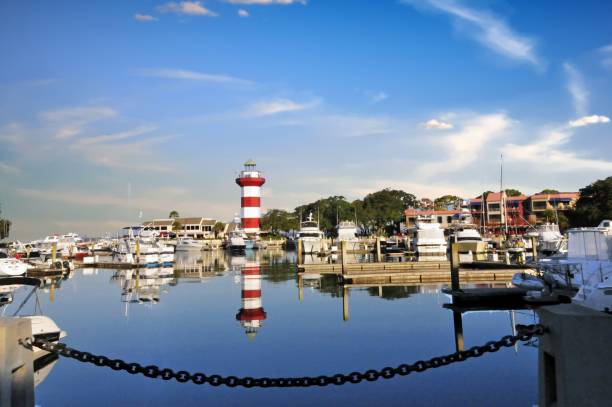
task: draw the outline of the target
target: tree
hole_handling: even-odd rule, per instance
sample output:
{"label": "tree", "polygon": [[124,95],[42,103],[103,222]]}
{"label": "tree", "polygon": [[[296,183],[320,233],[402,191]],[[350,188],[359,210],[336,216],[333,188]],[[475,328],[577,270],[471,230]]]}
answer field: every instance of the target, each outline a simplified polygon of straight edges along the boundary
{"label": "tree", "polygon": [[355,218],[355,208],[342,196],[331,196],[327,198],[323,198],[311,203],[295,208],[295,213],[299,219],[300,214],[304,218],[312,212],[314,219],[318,218],[321,229],[329,235],[334,235],[336,232],[336,227],[339,221]]}
{"label": "tree", "polygon": [[545,189],[538,193],[543,194],[555,194],[559,193],[559,191],[554,189]]}
{"label": "tree", "polygon": [[178,212],[175,210],[173,210],[169,213],[168,218],[175,219],[180,217]]}
{"label": "tree", "polygon": [[10,220],[4,219],[0,219],[0,240],[7,238],[8,238],[12,222]]}
{"label": "tree", "polygon": [[278,234],[283,231],[286,232],[290,230],[295,230],[299,228],[299,223],[298,218],[295,213],[291,213],[287,211],[279,209],[269,209],[261,218],[261,229],[270,231],[273,234]]}
{"label": "tree", "polygon": [[175,219],[172,226],[172,230],[175,232],[181,231],[183,228],[183,227],[182,223],[175,218],[173,219]]}
{"label": "tree", "polygon": [[461,205],[462,198],[454,195],[445,195],[435,199],[434,202],[434,208],[437,210],[444,210],[448,208],[446,207],[452,206],[454,209]]}
{"label": "tree", "polygon": [[225,224],[222,222],[217,221],[214,225],[213,228],[214,236],[217,237],[218,237],[219,234],[224,231],[225,227]]}
{"label": "tree", "polygon": [[364,220],[369,229],[380,233],[387,228],[387,233],[392,232],[399,231],[399,226],[404,217],[404,210],[410,207],[417,207],[418,201],[414,195],[401,190],[393,190],[388,188],[367,195],[363,200],[361,212],[359,219]]}
{"label": "tree", "polygon": [[585,227],[596,226],[604,219],[612,219],[612,176],[605,179],[596,181],[580,190],[580,197],[576,203],[575,210],[568,213],[571,226],[576,227]]}
{"label": "tree", "polygon": [[506,189],[505,192],[507,196],[512,197],[519,196],[523,195],[522,192],[516,189]]}
{"label": "tree", "polygon": [[481,199],[485,199],[485,201],[487,197],[490,193],[494,192],[489,190],[484,192],[476,198]]}

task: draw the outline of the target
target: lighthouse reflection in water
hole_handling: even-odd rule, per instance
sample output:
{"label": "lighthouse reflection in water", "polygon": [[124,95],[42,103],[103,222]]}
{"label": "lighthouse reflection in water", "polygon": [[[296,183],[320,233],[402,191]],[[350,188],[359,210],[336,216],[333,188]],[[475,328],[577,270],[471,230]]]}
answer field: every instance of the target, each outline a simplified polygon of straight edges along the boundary
{"label": "lighthouse reflection in water", "polygon": [[242,306],[236,316],[236,318],[240,323],[249,339],[253,339],[263,324],[263,322],[266,318],[266,313],[263,308],[262,303],[262,277],[259,262],[248,261],[242,266],[241,273],[241,300]]}

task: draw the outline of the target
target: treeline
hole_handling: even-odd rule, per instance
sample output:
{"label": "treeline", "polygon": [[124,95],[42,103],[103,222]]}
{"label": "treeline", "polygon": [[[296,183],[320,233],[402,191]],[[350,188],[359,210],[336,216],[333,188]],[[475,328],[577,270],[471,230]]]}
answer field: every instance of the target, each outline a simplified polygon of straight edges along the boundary
{"label": "treeline", "polygon": [[[261,223],[262,230],[267,230],[275,234],[286,231],[299,229],[300,220],[305,220],[310,213],[319,220],[321,229],[328,234],[333,235],[339,222],[345,220],[354,221],[365,234],[382,234],[391,235],[399,232],[401,222],[405,222],[404,211],[408,208],[431,209],[451,209],[460,207],[463,198],[453,195],[445,195],[433,200],[427,198],[419,199],[413,194],[404,191],[387,188],[367,195],[363,198],[350,202],[343,196],[332,196],[299,206],[292,211],[277,209],[271,209],[262,216]],[[574,210],[570,211],[565,215],[551,211],[549,222],[558,219],[561,227],[575,227],[596,226],[603,219],[612,219],[612,176],[580,189],[580,197]],[[507,196],[519,196],[523,193],[515,189],[506,189]],[[539,193],[558,193],[553,189],[545,189]],[[485,196],[492,191],[485,191],[479,197]]]}

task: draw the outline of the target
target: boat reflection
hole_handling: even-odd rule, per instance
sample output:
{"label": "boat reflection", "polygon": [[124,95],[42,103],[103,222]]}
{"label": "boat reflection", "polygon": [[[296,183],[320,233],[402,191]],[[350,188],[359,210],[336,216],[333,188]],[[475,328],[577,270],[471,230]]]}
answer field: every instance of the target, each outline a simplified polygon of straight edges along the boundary
{"label": "boat reflection", "polygon": [[[245,262],[241,269],[241,296],[242,306],[236,316],[236,320],[240,321],[241,326],[245,329],[245,333],[249,339],[253,339],[256,335],[267,315],[263,308],[262,301],[262,277],[259,261],[246,261],[246,257],[240,256]],[[233,256],[232,260],[236,259]]]}
{"label": "boat reflection", "polygon": [[143,268],[117,271],[113,277],[118,283],[121,288],[121,301],[126,304],[125,311],[125,315],[128,316],[128,304],[133,303],[154,305],[160,301],[161,294],[167,292],[166,287],[176,285],[176,280],[174,276],[174,269],[170,267],[162,268]]}

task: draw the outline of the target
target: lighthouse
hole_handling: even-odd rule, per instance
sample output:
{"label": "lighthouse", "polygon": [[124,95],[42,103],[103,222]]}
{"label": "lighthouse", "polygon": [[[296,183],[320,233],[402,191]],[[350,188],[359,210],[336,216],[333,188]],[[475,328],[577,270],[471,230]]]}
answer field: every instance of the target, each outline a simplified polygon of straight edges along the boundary
{"label": "lighthouse", "polygon": [[253,235],[259,233],[260,228],[261,206],[261,186],[266,182],[262,175],[256,168],[256,164],[252,159],[244,163],[244,168],[236,179],[236,183],[241,187],[241,215],[242,227],[246,234]]}
{"label": "lighthouse", "polygon": [[259,263],[247,262],[241,271],[242,282],[241,283],[241,295],[242,307],[236,315],[236,320],[240,321],[241,325],[245,328],[246,335],[250,338],[254,338],[258,330],[262,325],[262,321],[266,320],[266,313],[263,308],[261,299],[262,293],[261,289],[262,279]]}

